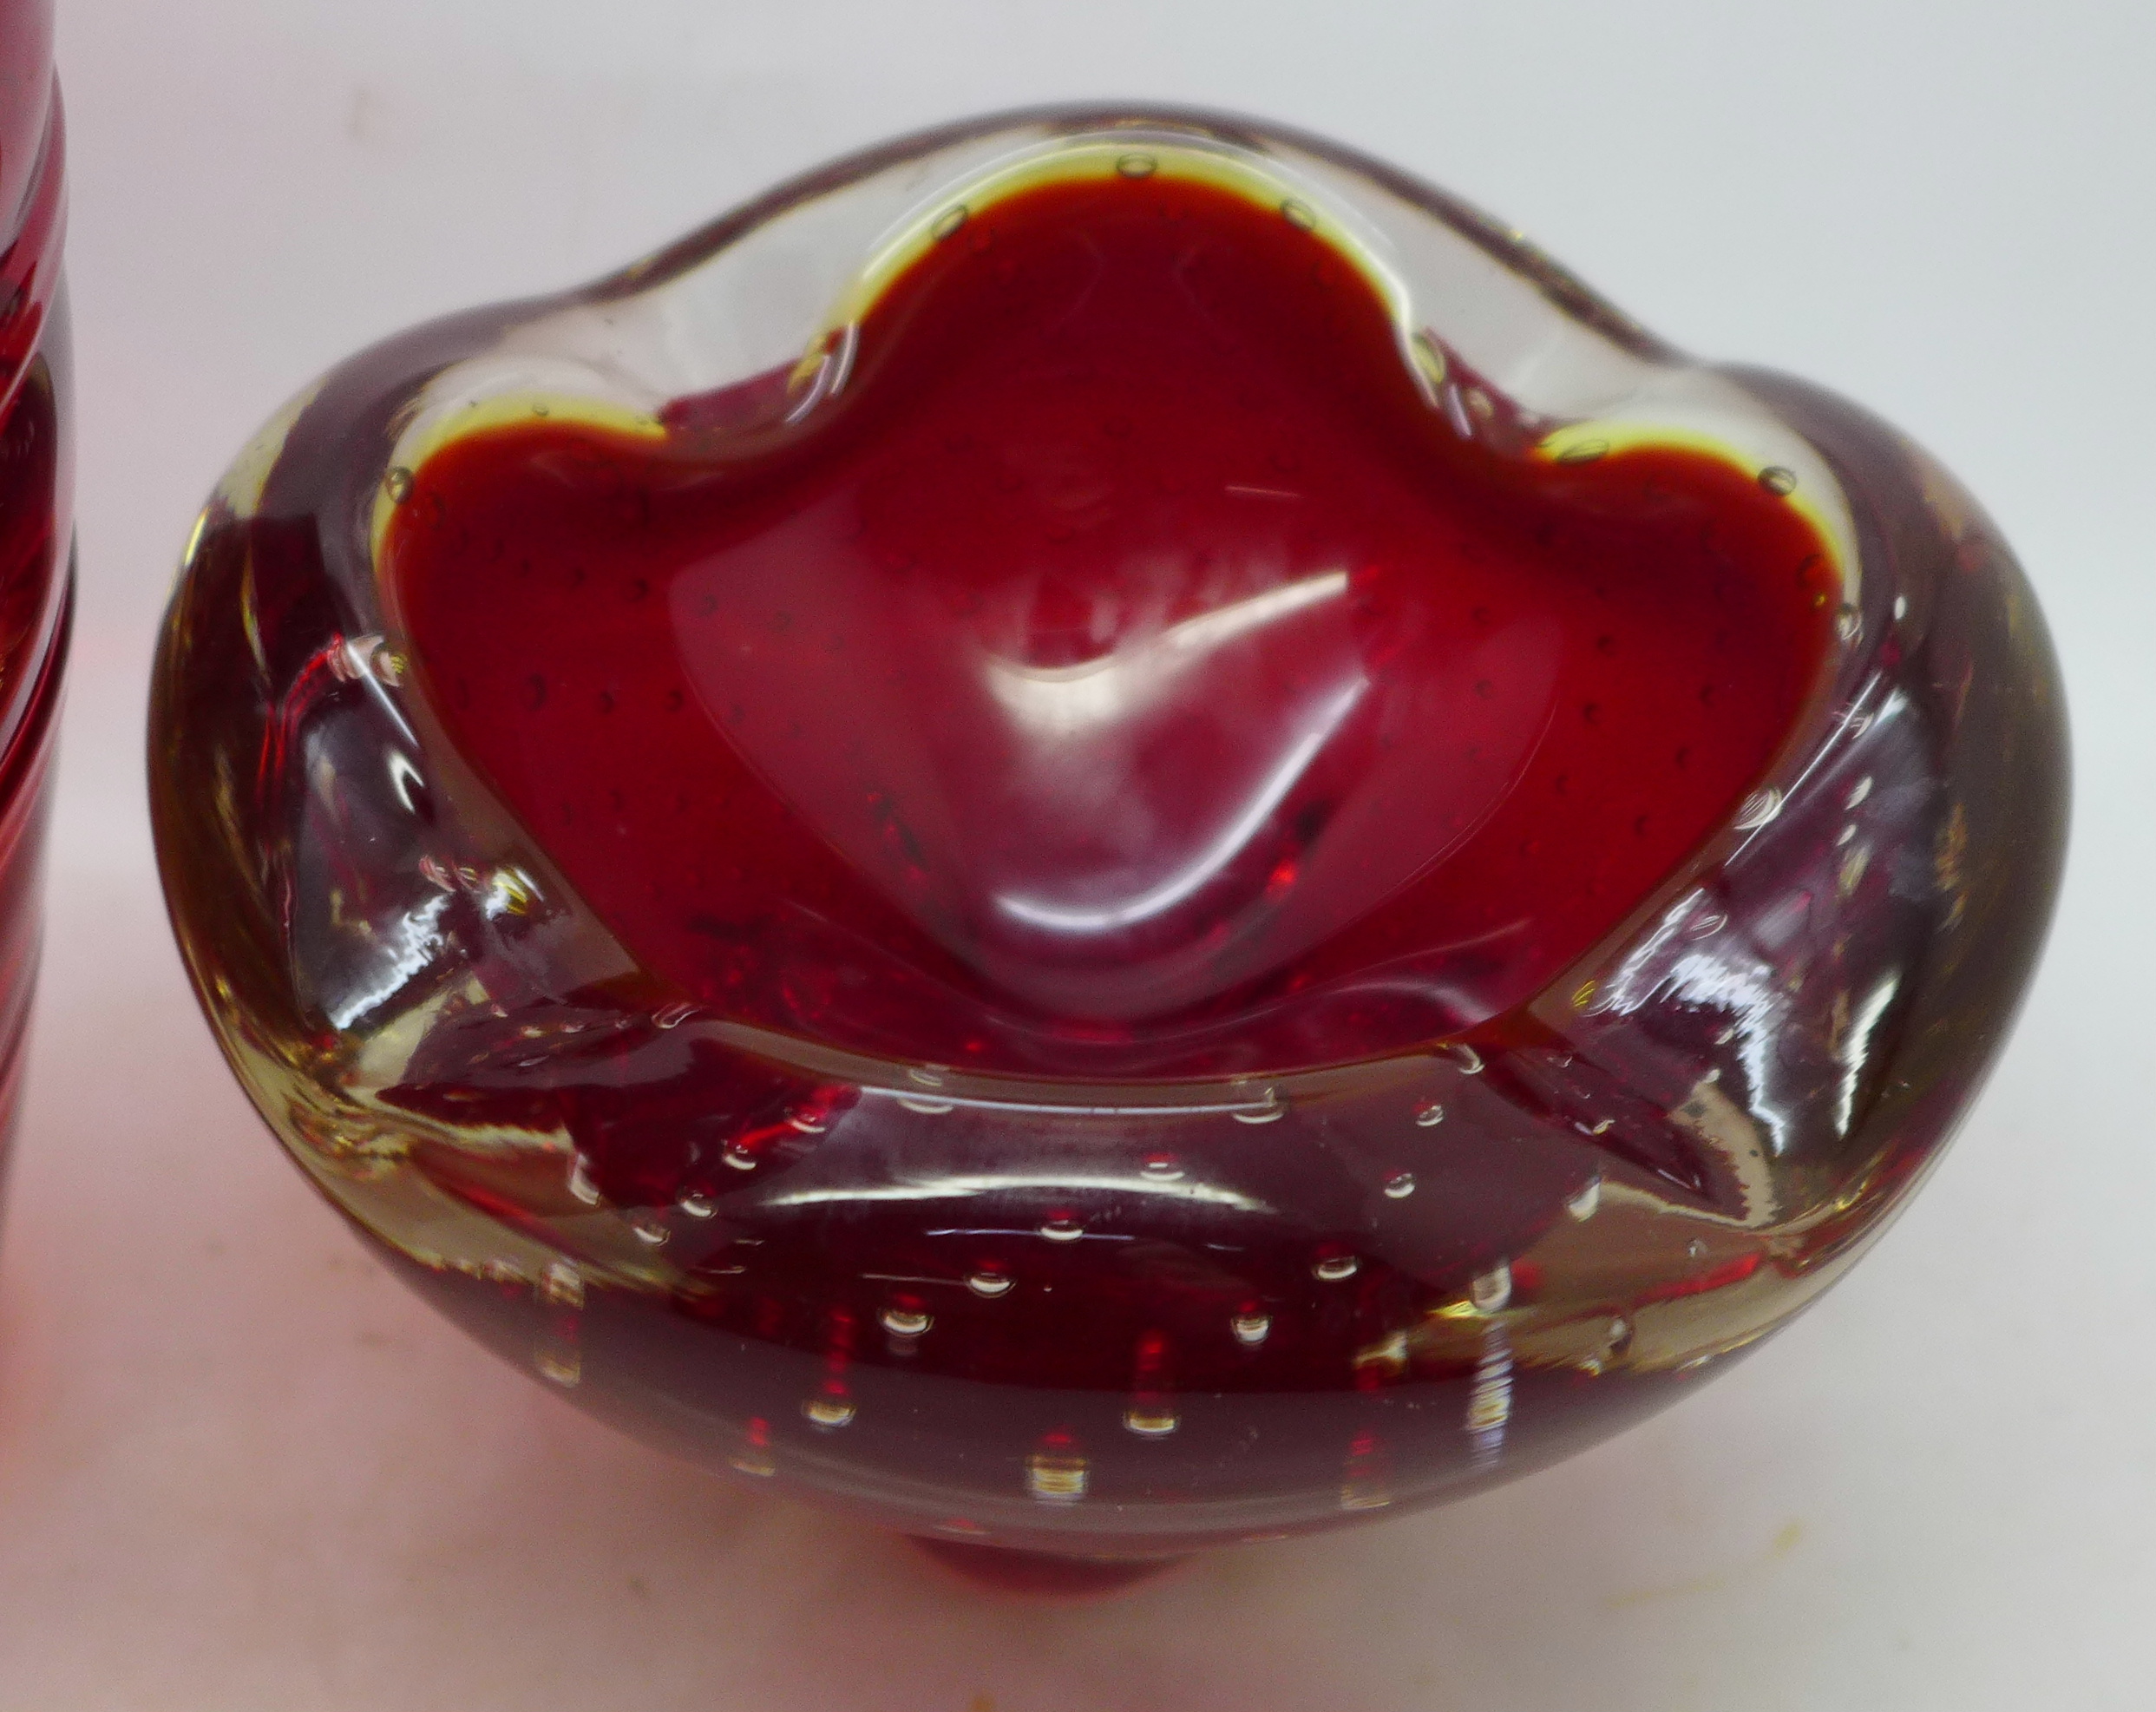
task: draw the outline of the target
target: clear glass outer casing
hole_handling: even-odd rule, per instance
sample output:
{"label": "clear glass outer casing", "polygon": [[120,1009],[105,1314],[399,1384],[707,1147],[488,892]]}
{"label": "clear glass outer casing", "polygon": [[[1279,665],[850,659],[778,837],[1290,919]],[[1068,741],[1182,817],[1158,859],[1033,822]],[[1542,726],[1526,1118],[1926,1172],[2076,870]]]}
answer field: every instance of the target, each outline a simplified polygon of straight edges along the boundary
{"label": "clear glass outer casing", "polygon": [[[1210,115],[1065,110],[972,122],[890,145],[803,179],[590,288],[450,318],[362,352],[280,410],[223,479],[191,542],[158,659],[149,751],[158,846],[176,933],[221,1048],[296,1163],[403,1278],[491,1348],[595,1414],[690,1458],[927,1535],[1078,1555],[1141,1558],[1397,1512],[1538,1466],[1640,1419],[1785,1322],[1846,1269],[1922,1178],[1993,1060],[2042,941],[2062,854],[2068,784],[2062,700],[2042,619],[1998,534],[1951,477],[1875,418],[1802,382],[1681,357],[1500,226],[1444,194],[1328,143]],[[447,735],[455,672],[408,634],[387,557],[446,448],[504,425],[553,421],[654,443],[692,419],[707,461],[842,417],[855,338],[889,280],[1026,187],[1113,179],[1208,185],[1307,232],[1383,306],[1432,423],[1496,470],[1537,481],[1640,446],[1689,449],[1803,506],[1827,632],[1785,737],[1676,862],[1519,992],[1476,987],[1453,961],[1387,964],[1376,1009],[1367,969],[1312,986],[1227,984],[1170,1051],[1103,961],[1073,1032],[1009,1020],[1055,1009],[1025,941],[938,931],[956,974],[895,929],[881,941],[736,936],[725,981],[657,970],[594,902],[616,876],[558,863],[548,827]],[[1247,600],[1030,671],[1052,685],[1257,621]],[[1330,728],[1268,728],[1246,716],[1262,765],[1311,765]],[[873,849],[840,824],[816,857],[884,889]],[[1201,908],[1155,872],[1124,916]],[[893,1000],[891,1018],[847,1010],[853,975]],[[1261,619],[1331,587],[1277,579]],[[1280,790],[1207,846],[1255,839]],[[1329,1020],[1301,1035],[1278,1020],[1307,1000]],[[1384,660],[1366,652],[1353,686],[1383,685]]]}

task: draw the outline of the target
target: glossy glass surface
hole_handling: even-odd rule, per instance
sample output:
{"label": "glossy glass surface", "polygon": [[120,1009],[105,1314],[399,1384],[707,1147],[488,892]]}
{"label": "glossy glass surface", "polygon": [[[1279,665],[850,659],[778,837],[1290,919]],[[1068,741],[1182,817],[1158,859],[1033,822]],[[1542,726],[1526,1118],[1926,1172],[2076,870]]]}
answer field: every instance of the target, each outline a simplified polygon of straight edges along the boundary
{"label": "glossy glass surface", "polygon": [[0,1164],[15,1125],[39,944],[39,895],[49,776],[68,631],[73,469],[66,318],[60,268],[65,213],[62,122],[52,69],[50,6],[0,0]]}
{"label": "glossy glass surface", "polygon": [[455,318],[364,352],[278,416],[205,513],[166,631],[152,724],[153,799],[174,921],[220,1042],[292,1153],[403,1276],[496,1348],[597,1412],[692,1457],[957,1541],[1137,1557],[1385,1513],[1537,1466],[1631,1421],[1786,1320],[1849,1264],[1936,1152],[1995,1053],[2043,936],[2064,834],[2064,714],[2042,623],[2005,548],[1950,478],[1868,417],[1796,381],[1687,362],[1468,209],[1330,146],[1207,118],[1080,113],[962,126],[831,168],[584,292]]}

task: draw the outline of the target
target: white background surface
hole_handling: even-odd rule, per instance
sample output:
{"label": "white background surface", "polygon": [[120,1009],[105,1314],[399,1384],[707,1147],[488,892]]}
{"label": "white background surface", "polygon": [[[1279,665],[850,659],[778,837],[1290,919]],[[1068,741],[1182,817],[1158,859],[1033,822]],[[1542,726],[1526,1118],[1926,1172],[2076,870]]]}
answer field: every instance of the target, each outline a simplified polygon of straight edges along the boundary
{"label": "white background surface", "polygon": [[[894,1712],[1753,1712],[2148,1708],[2156,1676],[2156,1156],[2149,1130],[2156,761],[2156,11],[2140,0],[2035,4],[1424,0],[62,0],[61,47],[72,131],[83,574],[34,1074],[0,1261],[0,1712],[617,1709]],[[718,1485],[615,1438],[474,1349],[377,1271],[267,1140],[226,1074],[186,993],[158,902],[141,797],[139,733],[153,626],[195,505],[244,436],[305,378],[362,342],[444,309],[569,283],[613,266],[785,174],[901,128],[1019,101],[1147,95],[1269,114],[1379,152],[1511,218],[1655,328],[1694,350],[1784,365],[1857,396],[1930,443],[1988,502],[2031,568],[2065,655],[2079,758],[2074,856],[2049,958],[2005,1064],[1935,1184],[1858,1274],[1775,1345],[1677,1411],[1552,1473],[1450,1510],[1328,1539],[1222,1553],[1181,1581],[1089,1610],[1009,1606],[932,1578],[883,1538]]]}

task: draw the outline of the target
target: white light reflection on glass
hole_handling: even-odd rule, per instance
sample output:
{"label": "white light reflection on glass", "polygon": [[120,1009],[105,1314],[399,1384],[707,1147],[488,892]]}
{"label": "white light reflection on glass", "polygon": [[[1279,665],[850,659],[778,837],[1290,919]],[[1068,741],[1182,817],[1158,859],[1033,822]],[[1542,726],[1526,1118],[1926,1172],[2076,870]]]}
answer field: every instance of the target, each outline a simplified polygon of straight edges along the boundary
{"label": "white light reflection on glass", "polygon": [[381,935],[382,948],[387,954],[388,968],[379,982],[350,995],[330,1010],[330,1021],[337,1029],[348,1028],[355,1020],[395,995],[435,958],[443,942],[439,922],[449,902],[449,895],[437,892],[396,918],[393,926]]}
{"label": "white light reflection on glass", "polygon": [[1836,1134],[1846,1136],[1852,1122],[1858,1085],[1870,1053],[1871,1038],[1897,993],[1901,979],[1899,971],[1892,971],[1881,979],[1858,1004],[1843,1040],[1839,1057],[1844,1072],[1837,1098]]}
{"label": "white light reflection on glass", "polygon": [[1118,723],[1166,694],[1175,678],[1223,646],[1261,627],[1347,593],[1348,576],[1344,569],[1297,581],[1184,620],[1141,645],[1118,650],[1099,659],[1063,667],[1034,667],[993,657],[986,663],[988,691],[1017,723],[1041,735],[1059,738],[1080,736]]}
{"label": "white light reflection on glass", "polygon": [[409,757],[398,751],[392,750],[388,752],[387,767],[392,788],[407,813],[416,812],[411,789],[416,786],[424,790],[424,781],[416,766]]}
{"label": "white light reflection on glass", "polygon": [[1774,968],[1748,943],[1736,943],[1720,932],[1695,948],[1669,955],[1681,932],[1694,918],[1707,895],[1695,889],[1673,905],[1610,981],[1605,1009],[1627,1015],[1666,995],[1705,1010],[1718,1011],[1731,1017],[1750,1092],[1749,1113],[1768,1128],[1770,1149],[1779,1156],[1789,1144],[1792,1126],[1788,1112],[1766,1095],[1772,1084],[1775,1041],[1789,1007],[1787,997],[1776,982]]}
{"label": "white light reflection on glass", "polygon": [[[1675,950],[1680,934],[1697,921],[1707,895],[1696,889],[1675,902],[1615,973],[1597,1010],[1628,1014],[1664,995],[1729,1015],[1749,1091],[1746,1111],[1766,1129],[1771,1151],[1784,1154],[1793,1138],[1793,1122],[1786,1105],[1768,1097],[1777,1078],[1777,1040],[1792,1007],[1773,961],[1810,928],[1817,905],[1814,889],[1792,887],[1779,905],[1759,915],[1740,943],[1718,928],[1694,947]],[[1838,1053],[1845,1072],[1838,1108],[1838,1131],[1845,1134],[1870,1036],[1891,1001],[1900,976],[1891,973],[1862,1001]],[[1907,696],[1897,689],[1884,695],[1875,713],[1863,711],[1871,700],[1876,684],[1861,692],[1845,724],[1851,744],[1865,739],[1871,744],[1908,710]],[[1789,800],[1801,800],[1806,783],[1821,766],[1847,764],[1850,749],[1830,745],[1787,792]],[[1863,790],[1869,795],[1872,775],[1865,774]]]}
{"label": "white light reflection on glass", "polygon": [[[1063,1117],[1177,1117],[1202,1114],[1254,1113],[1268,1110],[1274,1101],[1266,1098],[1170,1104],[1082,1104],[1063,1101],[1022,1101],[997,1098],[977,1098],[942,1092],[934,1103],[941,1106],[1022,1114],[1042,1114]],[[893,1089],[865,1086],[862,1090],[862,1097],[887,1099],[905,1105],[917,1097]]]}
{"label": "white light reflection on glass", "polygon": [[1128,927],[1159,915],[1186,900],[1226,868],[1264,825],[1360,699],[1366,685],[1359,680],[1320,707],[1310,725],[1224,832],[1174,877],[1122,903],[1098,908],[1070,908],[1022,897],[999,896],[997,906],[1005,913],[1032,926],[1065,934],[1088,934]]}
{"label": "white light reflection on glass", "polygon": [[1137,1175],[1088,1175],[1050,1172],[964,1174],[895,1183],[790,1189],[773,1195],[761,1204],[770,1208],[835,1203],[960,1199],[1012,1191],[1054,1191],[1105,1195],[1138,1195],[1225,1207],[1240,1212],[1267,1214],[1274,1210],[1263,1201],[1220,1186],[1187,1180],[1165,1183]]}

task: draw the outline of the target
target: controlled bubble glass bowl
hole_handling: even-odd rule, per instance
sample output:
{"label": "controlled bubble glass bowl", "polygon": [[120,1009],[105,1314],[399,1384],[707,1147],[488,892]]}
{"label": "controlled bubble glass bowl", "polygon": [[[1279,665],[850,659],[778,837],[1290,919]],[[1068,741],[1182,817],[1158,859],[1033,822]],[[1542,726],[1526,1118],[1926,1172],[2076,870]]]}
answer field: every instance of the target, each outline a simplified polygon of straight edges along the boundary
{"label": "controlled bubble glass bowl", "polygon": [[72,608],[73,410],[70,351],[62,258],[66,212],[63,118],[52,66],[52,16],[47,0],[0,0],[0,1166],[3,1166],[19,1108],[42,927],[42,876],[52,766]]}
{"label": "controlled bubble glass bowl", "polygon": [[392,1269],[489,1347],[592,1412],[702,1464],[951,1543],[1132,1561],[1399,1512],[1550,1462],[1679,1397],[1838,1279],[1920,1181],[1993,1061],[2043,940],[2061,857],[2067,785],[2063,702],[2041,617],[1998,535],[1950,476],[1873,417],[1800,381],[1686,359],[1472,209],[1333,144],[1216,116],[1082,110],[999,117],[911,138],[811,174],[594,286],[442,320],[367,350],[306,390],[239,457],[201,517],[163,635],[150,731],[154,824],[176,932],[220,1046],[278,1138]]}

